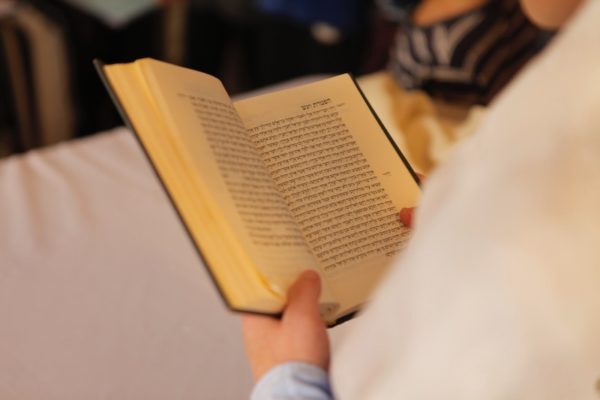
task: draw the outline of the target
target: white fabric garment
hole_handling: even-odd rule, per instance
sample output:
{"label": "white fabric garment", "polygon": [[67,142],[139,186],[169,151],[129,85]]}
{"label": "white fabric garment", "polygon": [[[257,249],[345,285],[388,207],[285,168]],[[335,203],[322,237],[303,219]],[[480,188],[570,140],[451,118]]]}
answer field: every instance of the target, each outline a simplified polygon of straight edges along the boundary
{"label": "white fabric garment", "polygon": [[458,146],[448,161],[427,181],[412,240],[361,318],[357,319],[333,359],[332,374],[334,392],[339,399],[459,399],[598,400],[600,394],[600,1],[589,0],[544,54],[525,70],[491,107],[478,132]]}
{"label": "white fabric garment", "polygon": [[238,315],[227,311],[159,183],[131,133],[123,128],[109,133],[67,143],[3,160],[0,164],[0,400],[178,399],[234,400],[246,398],[252,387],[251,373],[244,356]]}

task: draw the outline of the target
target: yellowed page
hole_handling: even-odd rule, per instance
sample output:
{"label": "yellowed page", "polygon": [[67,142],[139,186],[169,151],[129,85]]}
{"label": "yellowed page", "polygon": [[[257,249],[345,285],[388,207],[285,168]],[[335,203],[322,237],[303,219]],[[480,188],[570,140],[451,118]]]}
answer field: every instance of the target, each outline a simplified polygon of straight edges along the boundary
{"label": "yellowed page", "polygon": [[355,307],[366,300],[374,286],[393,260],[393,256],[405,245],[409,231],[399,223],[398,214],[401,207],[411,207],[417,204],[420,192],[416,182],[372,114],[349,76],[343,75],[323,81],[238,102],[234,104],[249,131],[313,253],[318,260],[336,297],[341,303],[343,312]]}
{"label": "yellowed page", "polygon": [[[254,145],[248,138],[247,132],[220,82],[214,78],[198,72],[147,59],[136,62],[161,114],[165,116],[165,123],[169,131],[176,133],[169,138],[190,171],[199,171],[190,174],[199,194],[194,198],[202,198],[207,208],[219,221],[221,231],[226,234],[233,250],[247,255],[247,263],[257,271],[266,285],[284,301],[287,289],[301,271],[309,268],[318,270],[318,266],[279,192],[274,185]],[[322,294],[323,314],[330,312],[335,302],[326,286]]]}
{"label": "yellowed page", "polygon": [[228,250],[228,244],[216,235],[210,235],[219,229],[218,224],[202,201],[193,201],[199,196],[192,186],[185,184],[188,173],[181,157],[173,147],[165,133],[166,127],[141,80],[134,65],[105,66],[105,71],[122,106],[128,111],[128,115],[154,165],[166,186],[171,196],[175,201],[182,216],[188,223],[188,227],[195,242],[201,246],[206,261],[211,264],[240,265],[237,271],[222,269],[213,272],[230,305],[235,308],[277,311],[282,305],[282,300],[268,292],[258,276],[252,271],[244,267],[244,256],[238,252]]}

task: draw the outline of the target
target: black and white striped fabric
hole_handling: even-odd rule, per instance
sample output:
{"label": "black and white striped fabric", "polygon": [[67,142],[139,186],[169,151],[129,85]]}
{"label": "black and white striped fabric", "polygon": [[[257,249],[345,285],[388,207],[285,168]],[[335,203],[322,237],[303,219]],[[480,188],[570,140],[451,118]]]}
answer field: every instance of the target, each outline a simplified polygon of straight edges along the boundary
{"label": "black and white striped fabric", "polygon": [[549,37],[549,33],[541,31],[529,22],[520,7],[518,0],[490,0],[486,5],[455,17],[429,26],[416,26],[411,23],[407,13],[400,23],[391,57],[390,67],[394,76],[401,86],[407,89],[420,89],[429,93],[432,97],[454,102],[470,104],[487,104],[493,97],[527,61],[541,49]]}

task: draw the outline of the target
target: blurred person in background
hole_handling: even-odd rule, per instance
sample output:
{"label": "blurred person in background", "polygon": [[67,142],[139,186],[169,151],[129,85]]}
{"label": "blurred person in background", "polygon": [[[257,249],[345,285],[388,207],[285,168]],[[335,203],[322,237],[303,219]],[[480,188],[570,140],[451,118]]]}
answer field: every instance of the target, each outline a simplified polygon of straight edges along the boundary
{"label": "blurred person in background", "polygon": [[393,43],[388,44],[389,56],[387,75],[381,77],[379,85],[386,92],[392,114],[389,119],[401,133],[400,145],[417,171],[427,174],[447,159],[456,144],[473,133],[486,112],[486,106],[520,70],[541,50],[551,37],[551,33],[536,26],[527,19],[517,0],[377,0],[379,7],[387,17],[398,24]]}
{"label": "blurred person in background", "polygon": [[[487,104],[522,66],[543,47],[549,35],[532,24],[525,18],[517,0],[337,0],[324,2],[316,0],[188,0],[185,66],[218,76],[233,93],[309,75],[348,73],[360,75],[384,68],[389,56],[389,68],[400,87],[409,90],[418,89],[435,98],[466,105]],[[393,31],[385,27],[379,13],[398,26],[392,43]],[[164,4],[176,3],[184,0],[159,0]],[[382,52],[388,53],[387,57],[381,57]],[[374,2],[380,12],[375,12]]]}
{"label": "blurred person in background", "polygon": [[539,52],[548,39],[549,34],[533,24],[527,19],[517,0],[377,0],[381,9],[398,24],[395,42],[390,53],[390,70],[401,87],[408,90],[417,89],[423,90],[435,99],[467,105],[488,103],[510,80],[529,59]]}
{"label": "blurred person in background", "polygon": [[[408,90],[419,89],[436,99],[464,105],[487,104],[521,68],[530,59],[541,50],[550,37],[549,33],[532,24],[525,16],[517,0],[375,0],[380,12],[398,25],[391,49],[385,49],[389,54],[389,68],[400,87]],[[305,75],[348,72],[361,75],[385,67],[375,53],[381,42],[389,44],[389,31],[378,29],[377,25],[383,22],[375,17],[371,1],[363,0],[338,1],[296,0],[257,0],[256,5],[255,44],[251,50],[251,63],[257,87]]]}

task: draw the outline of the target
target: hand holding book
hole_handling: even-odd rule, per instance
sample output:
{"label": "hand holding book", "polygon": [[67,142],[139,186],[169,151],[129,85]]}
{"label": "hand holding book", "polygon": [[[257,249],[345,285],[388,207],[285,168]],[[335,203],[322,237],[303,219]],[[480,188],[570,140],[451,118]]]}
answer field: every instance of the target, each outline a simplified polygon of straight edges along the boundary
{"label": "hand holding book", "polygon": [[321,288],[319,275],[313,271],[305,271],[291,287],[288,293],[288,302],[280,320],[268,316],[246,315],[242,317],[242,322],[245,348],[251,366],[255,381],[259,380],[264,374],[277,365],[292,361],[303,362],[328,370],[330,353],[327,333],[319,312],[319,300]]}

